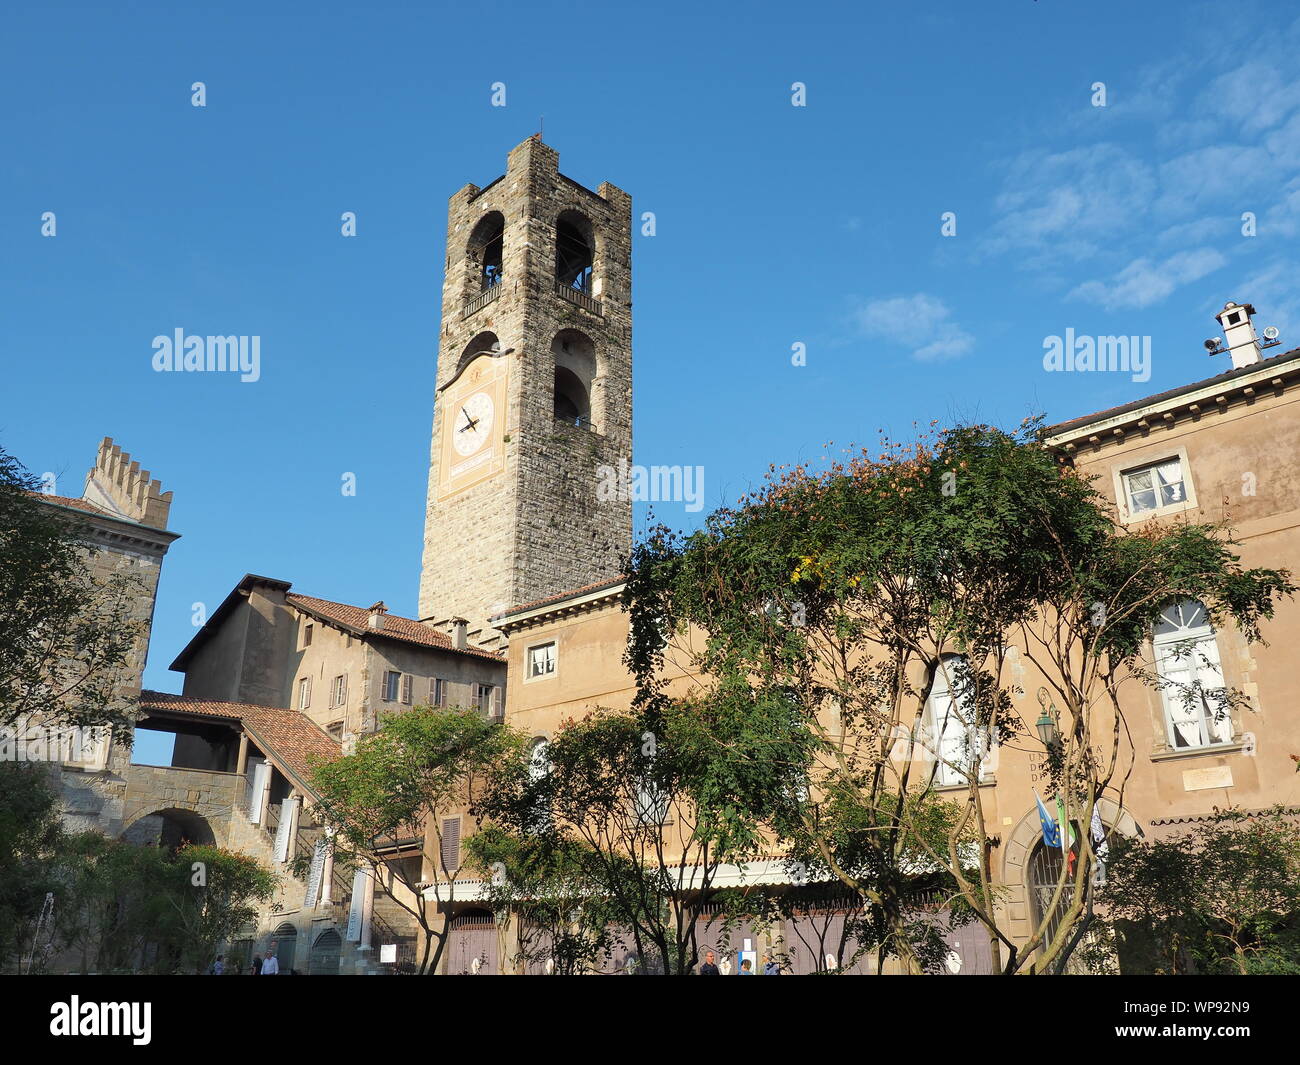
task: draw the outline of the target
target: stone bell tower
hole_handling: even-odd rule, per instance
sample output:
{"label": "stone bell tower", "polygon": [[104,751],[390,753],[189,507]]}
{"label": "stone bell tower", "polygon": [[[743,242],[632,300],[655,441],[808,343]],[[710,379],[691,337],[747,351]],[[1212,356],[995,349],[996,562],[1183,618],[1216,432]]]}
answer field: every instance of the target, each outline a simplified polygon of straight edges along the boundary
{"label": "stone bell tower", "polygon": [[615,576],[631,544],[631,506],[626,493],[609,491],[612,477],[631,460],[631,199],[623,190],[605,182],[594,192],[558,172],[558,153],[535,135],[509,153],[506,173],[482,188],[467,184],[450,199],[436,390],[419,605],[420,619],[441,626],[465,617],[471,642],[499,647],[501,638],[487,620],[500,611]]}

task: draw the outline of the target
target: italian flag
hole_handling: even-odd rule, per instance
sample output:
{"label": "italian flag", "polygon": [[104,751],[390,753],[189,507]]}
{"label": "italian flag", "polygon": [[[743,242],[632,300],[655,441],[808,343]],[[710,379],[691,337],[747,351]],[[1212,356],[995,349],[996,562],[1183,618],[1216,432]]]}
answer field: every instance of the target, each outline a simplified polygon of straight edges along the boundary
{"label": "italian flag", "polygon": [[1058,831],[1063,856],[1067,869],[1067,874],[1072,877],[1074,873],[1074,865],[1077,855],[1077,837],[1072,826],[1067,819],[1066,807],[1063,799],[1058,792],[1056,801],[1057,809]]}

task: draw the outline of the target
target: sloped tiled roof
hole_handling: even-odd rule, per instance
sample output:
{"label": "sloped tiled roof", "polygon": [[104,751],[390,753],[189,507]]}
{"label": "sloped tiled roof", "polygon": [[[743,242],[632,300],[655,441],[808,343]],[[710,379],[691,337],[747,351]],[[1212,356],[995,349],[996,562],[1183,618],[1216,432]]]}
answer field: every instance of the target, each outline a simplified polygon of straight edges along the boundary
{"label": "sloped tiled roof", "polygon": [[1043,435],[1050,437],[1076,429],[1122,414],[1157,404],[1200,389],[1215,382],[1226,384],[1238,378],[1288,362],[1300,355],[1300,348],[1296,348],[1249,365],[1234,369],[1169,390],[1137,399],[1124,404],[1075,418],[1046,427]]}
{"label": "sloped tiled roof", "polygon": [[569,590],[544,598],[515,606],[506,611],[500,616],[507,617],[521,612],[564,601],[608,588],[613,588],[627,580],[626,575],[618,574],[603,580],[578,588]]}
{"label": "sloped tiled roof", "polygon": [[213,701],[146,690],[141,693],[139,705],[142,710],[210,717],[225,718],[237,721],[264,750],[269,758],[301,785],[309,788],[310,774],[309,759],[328,760],[338,758],[341,753],[340,743],[303,714],[293,710],[249,704]]}
{"label": "sloped tiled roof", "polygon": [[372,630],[369,626],[370,610],[358,607],[288,592],[285,600],[291,605],[351,630],[362,636],[380,636],[429,647],[477,656],[500,662],[505,660],[501,654],[472,646],[461,649],[455,648],[449,636],[416,620],[385,613],[383,630]]}
{"label": "sloped tiled roof", "polygon": [[45,502],[78,509],[101,516],[120,517],[84,499],[77,499],[39,492],[30,493]]}

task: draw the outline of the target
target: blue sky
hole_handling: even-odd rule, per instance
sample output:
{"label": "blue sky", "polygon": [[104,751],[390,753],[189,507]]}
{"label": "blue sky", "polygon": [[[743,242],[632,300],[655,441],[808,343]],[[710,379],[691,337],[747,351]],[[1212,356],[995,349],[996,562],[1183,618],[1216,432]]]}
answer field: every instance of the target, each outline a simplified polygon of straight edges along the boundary
{"label": "blue sky", "polygon": [[[192,603],[217,604],[246,571],[283,578],[303,593],[415,614],[448,196],[468,181],[486,185],[542,117],[564,173],[591,187],[610,179],[656,216],[657,234],[634,242],[635,461],[704,466],[707,508],[735,500],[773,464],[820,459],[826,441],[872,443],[879,428],[906,437],[912,424],[975,418],[1011,425],[1036,411],[1058,421],[1225,370],[1201,349],[1225,300],[1252,301],[1290,348],[1300,342],[1300,86],[1293,74],[1300,24],[1289,3],[1005,3],[554,6],[527,4],[116,6],[9,3],[0,17],[0,444],[75,496],[102,436],[110,435],[175,493],[171,527],[182,534],[164,563],[146,684],[178,691],[167,665],[192,635]],[[175,330],[262,337],[262,379],[153,373],[151,338]],[[1066,333],[1152,337],[1152,377],[1044,372],[1043,338]],[[656,517],[684,526],[699,521],[679,505],[656,504]],[[341,212],[357,212],[358,236],[340,236]],[[507,107],[491,107],[491,83],[506,82]],[[207,107],[190,106],[193,81],[207,85]],[[956,236],[941,236],[941,215],[956,212]],[[791,106],[792,83],[806,84],[806,107]],[[343,473],[357,474],[356,497],[340,494]],[[56,213],[57,236],[40,235],[45,211]],[[793,344],[806,344],[807,366],[791,365]],[[1256,236],[1242,235],[1242,213],[1256,215]]]}

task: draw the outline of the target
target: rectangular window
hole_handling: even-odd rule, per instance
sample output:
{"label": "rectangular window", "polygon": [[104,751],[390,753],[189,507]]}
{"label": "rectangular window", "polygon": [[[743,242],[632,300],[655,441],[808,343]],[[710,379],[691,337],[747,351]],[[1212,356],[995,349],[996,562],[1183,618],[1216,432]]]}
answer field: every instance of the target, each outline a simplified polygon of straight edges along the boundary
{"label": "rectangular window", "polygon": [[311,624],[307,624],[303,631],[303,648],[311,646],[313,637],[313,630],[314,626]]}
{"label": "rectangular window", "polygon": [[441,678],[433,678],[430,683],[430,705],[436,707],[445,707],[447,704],[447,682]]}
{"label": "rectangular window", "polygon": [[383,701],[394,702],[398,701],[401,674],[394,671],[385,671],[384,678]]}
{"label": "rectangular window", "polygon": [[449,873],[456,871],[460,864],[460,817],[443,819],[442,826],[441,851],[440,855],[442,865],[445,871]]}
{"label": "rectangular window", "polygon": [[412,688],[413,676],[409,674],[401,674],[401,703],[407,705],[411,705],[412,701]]}
{"label": "rectangular window", "polygon": [[534,678],[543,677],[554,673],[556,668],[556,642],[551,642],[530,648],[528,652],[528,678]]}
{"label": "rectangular window", "polygon": [[310,704],[311,677],[302,677],[298,683],[298,710],[305,710],[309,708]]}
{"label": "rectangular window", "polygon": [[1159,513],[1170,508],[1182,507],[1188,500],[1181,459],[1173,458],[1165,461],[1125,472],[1121,475],[1128,509],[1130,517]]}
{"label": "rectangular window", "polygon": [[334,678],[331,693],[331,707],[335,708],[344,706],[346,702],[347,690],[346,675],[339,675]]}

